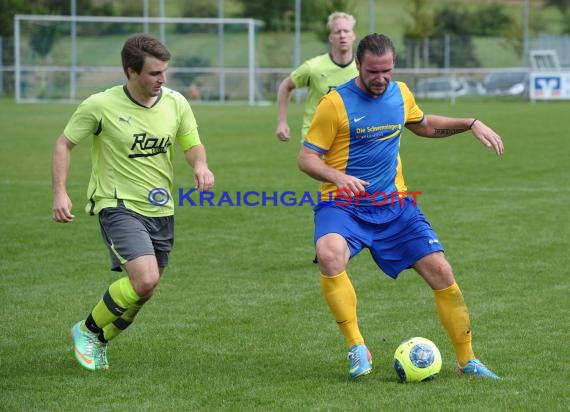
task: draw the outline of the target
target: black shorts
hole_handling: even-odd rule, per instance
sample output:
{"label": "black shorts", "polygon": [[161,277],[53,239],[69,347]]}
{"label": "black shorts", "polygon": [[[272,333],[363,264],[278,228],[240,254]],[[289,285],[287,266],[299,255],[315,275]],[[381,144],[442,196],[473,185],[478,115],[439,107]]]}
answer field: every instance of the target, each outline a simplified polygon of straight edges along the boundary
{"label": "black shorts", "polygon": [[174,216],[158,217],[147,217],[139,214],[121,205],[119,207],[105,208],[99,212],[99,220],[102,237],[109,250],[112,271],[122,271],[121,266],[127,262],[144,255],[155,255],[159,267],[166,267],[168,263],[168,258],[174,243]]}

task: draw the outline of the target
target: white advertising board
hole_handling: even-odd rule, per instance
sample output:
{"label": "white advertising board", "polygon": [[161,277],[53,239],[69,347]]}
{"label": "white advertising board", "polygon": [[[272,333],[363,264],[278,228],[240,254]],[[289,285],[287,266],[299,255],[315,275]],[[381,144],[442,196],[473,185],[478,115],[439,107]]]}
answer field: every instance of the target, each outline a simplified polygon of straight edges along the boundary
{"label": "white advertising board", "polygon": [[570,72],[564,72],[560,71],[554,72],[532,72],[530,76],[530,100],[555,100],[570,99]]}

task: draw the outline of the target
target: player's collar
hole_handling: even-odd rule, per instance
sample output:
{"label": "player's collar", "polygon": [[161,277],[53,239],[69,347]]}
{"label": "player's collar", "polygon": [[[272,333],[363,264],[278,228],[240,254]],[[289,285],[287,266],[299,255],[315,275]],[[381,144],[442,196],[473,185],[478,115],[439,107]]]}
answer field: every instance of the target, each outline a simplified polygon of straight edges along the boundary
{"label": "player's collar", "polygon": [[124,92],[129,99],[131,101],[139,106],[146,108],[151,108],[157,105],[158,103],[161,99],[163,93],[163,89],[161,87],[161,89],[153,104],[149,107],[142,104],[135,99],[133,97],[130,93],[128,89],[126,83],[123,87]]}
{"label": "player's collar", "polygon": [[352,64],[354,60],[354,55],[353,57],[349,62],[343,65],[344,64],[340,64],[335,61],[331,52],[328,53],[330,59],[332,63],[341,68],[344,68]]}

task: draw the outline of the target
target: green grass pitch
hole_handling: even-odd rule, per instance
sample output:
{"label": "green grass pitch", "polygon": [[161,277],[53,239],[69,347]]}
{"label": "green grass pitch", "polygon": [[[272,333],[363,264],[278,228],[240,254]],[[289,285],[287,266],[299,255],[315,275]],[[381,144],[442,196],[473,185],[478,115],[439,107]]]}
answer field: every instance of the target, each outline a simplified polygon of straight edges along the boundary
{"label": "green grass pitch", "polygon": [[[109,346],[110,372],[90,373],[75,363],[67,333],[74,322],[86,315],[116,275],[108,270],[107,255],[98,231],[98,222],[83,212],[90,164],[88,143],[73,150],[69,187],[77,221],[65,226],[51,221],[50,163],[54,143],[75,105],[16,105],[10,100],[0,100],[2,243],[0,250],[0,375],[1,411],[107,410],[179,411],[183,410],[270,411],[420,410],[425,411],[459,410],[496,411],[567,410],[569,402],[569,272],[568,265],[570,182],[569,170],[568,102],[532,103],[490,100],[422,103],[425,112],[482,118],[502,135],[507,149],[500,159],[467,134],[430,142],[405,131],[401,148],[405,177],[410,190],[422,191],[419,203],[441,238],[471,311],[475,353],[504,379],[499,382],[466,380],[455,377],[453,349],[438,321],[431,292],[415,272],[405,271],[396,282],[381,274],[365,251],[350,262],[349,271],[358,293],[360,326],[376,362],[373,374],[358,382],[348,382],[345,345],[320,293],[317,267],[313,263],[311,206],[183,206],[176,209],[176,241],[170,265],[152,301],[143,310],[134,326]],[[302,106],[294,104],[289,118],[296,137],[287,145],[274,138],[276,107],[194,106],[194,110],[216,179],[215,191],[317,191],[317,184],[296,168]],[[423,384],[399,384],[392,366],[393,352],[401,341],[412,336],[424,336],[436,342],[443,356],[443,371],[435,381]],[[176,188],[192,188],[191,174],[179,152],[176,157]]]}

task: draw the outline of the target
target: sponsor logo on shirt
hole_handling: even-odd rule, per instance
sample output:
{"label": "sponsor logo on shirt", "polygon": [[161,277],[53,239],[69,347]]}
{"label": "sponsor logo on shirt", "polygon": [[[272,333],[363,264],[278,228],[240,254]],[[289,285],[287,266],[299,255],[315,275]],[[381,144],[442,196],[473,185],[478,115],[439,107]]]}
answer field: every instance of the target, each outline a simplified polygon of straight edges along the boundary
{"label": "sponsor logo on shirt", "polygon": [[[356,139],[365,139],[386,140],[395,137],[401,133],[402,128],[402,124],[390,124],[386,125],[371,125],[364,127],[356,127],[354,130]],[[354,123],[355,122],[362,120],[363,116],[359,118],[353,118]]]}
{"label": "sponsor logo on shirt", "polygon": [[133,135],[133,142],[130,149],[133,153],[129,154],[128,158],[148,157],[167,153],[168,147],[172,145],[170,137],[161,137],[149,136],[145,133],[137,133]]}

